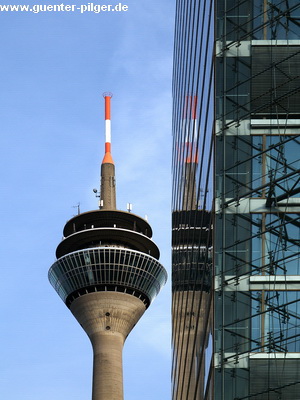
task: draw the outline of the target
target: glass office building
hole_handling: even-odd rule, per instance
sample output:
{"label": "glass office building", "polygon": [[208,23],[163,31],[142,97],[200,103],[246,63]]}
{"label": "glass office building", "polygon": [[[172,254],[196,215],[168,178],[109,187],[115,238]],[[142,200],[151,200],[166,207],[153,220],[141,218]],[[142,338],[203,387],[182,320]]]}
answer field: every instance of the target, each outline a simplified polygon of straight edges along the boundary
{"label": "glass office building", "polygon": [[172,284],[173,296],[173,365],[172,370],[173,400],[215,399],[220,400],[298,400],[300,391],[300,176],[300,6],[299,0],[206,0],[177,0],[175,32],[173,88],[173,280]]}
{"label": "glass office building", "polygon": [[173,93],[174,97],[173,140],[173,184],[172,247],[173,257],[172,288],[173,338],[172,336],[173,356],[172,378],[173,386],[173,400],[183,400],[202,399],[204,392],[211,393],[212,329],[212,309],[213,301],[212,278],[212,231],[213,183],[214,75],[213,63],[214,55],[214,20],[213,1],[177,1],[174,64]]}

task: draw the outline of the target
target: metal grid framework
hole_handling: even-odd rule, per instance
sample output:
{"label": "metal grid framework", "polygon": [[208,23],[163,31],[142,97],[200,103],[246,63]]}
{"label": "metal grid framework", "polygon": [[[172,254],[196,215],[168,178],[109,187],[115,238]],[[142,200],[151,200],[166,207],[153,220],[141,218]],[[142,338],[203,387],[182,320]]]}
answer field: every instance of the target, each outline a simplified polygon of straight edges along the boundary
{"label": "metal grid framework", "polygon": [[[300,5],[298,0],[221,0],[209,1],[177,0],[174,62],[173,175],[173,400],[217,399],[222,400],[260,400],[299,399],[300,379],[300,264],[299,260],[300,220]],[[202,210],[210,212],[212,197],[214,197],[213,247],[213,274],[202,273],[209,270],[210,237],[211,225],[200,223]],[[214,129],[214,175],[211,174],[211,138]],[[205,264],[197,263],[198,253],[205,254],[205,245],[207,249]],[[209,276],[213,277],[214,297],[212,308],[212,292],[209,288]],[[215,353],[209,368],[211,350]],[[215,44],[215,58],[212,57],[212,48]],[[199,212],[197,219],[191,210]],[[210,190],[214,184],[214,196]]]}
{"label": "metal grid framework", "polygon": [[216,213],[214,250],[215,256],[215,355],[215,399],[294,400],[299,398],[300,340],[300,264],[299,260],[300,218],[300,145],[300,6],[298,1],[219,1],[217,3],[216,33],[216,79],[215,184],[216,194],[215,209]]}
{"label": "metal grid framework", "polygon": [[146,254],[134,250],[111,247],[99,247],[95,248],[89,248],[71,253],[58,259],[52,266],[49,271],[49,281],[65,303],[70,295],[79,291],[83,288],[87,292],[89,287],[91,291],[104,290],[121,290],[137,296],[144,295],[148,304],[154,299],[166,282],[167,278],[166,272],[162,265],[154,258]]}

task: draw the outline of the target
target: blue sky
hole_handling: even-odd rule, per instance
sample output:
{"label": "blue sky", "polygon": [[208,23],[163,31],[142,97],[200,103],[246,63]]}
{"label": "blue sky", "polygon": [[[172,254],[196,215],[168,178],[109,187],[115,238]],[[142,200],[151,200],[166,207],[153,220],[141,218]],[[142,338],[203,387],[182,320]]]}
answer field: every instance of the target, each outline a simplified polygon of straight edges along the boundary
{"label": "blue sky", "polygon": [[[171,84],[174,16],[174,1],[127,0],[129,8],[126,13],[16,13],[0,13],[1,35],[0,47],[1,195],[1,277],[0,282],[1,304],[1,350],[0,385],[1,397],[10,400],[82,400],[91,398],[92,351],[88,338],[48,282],[47,271],[55,259],[55,249],[61,239],[63,224],[76,213],[76,205],[80,202],[81,212],[97,208],[97,201],[91,189],[99,186],[99,170],[104,148],[103,91],[111,91],[114,95],[112,101],[112,149],[117,173],[117,201],[119,209],[126,209],[126,202],[133,202],[133,212],[142,216],[147,214],[154,233],[153,239],[161,249],[161,262],[170,271],[171,133]],[[124,380],[126,400],[165,400],[170,398],[170,278],[168,284],[143,317],[128,338],[124,350]],[[26,0],[30,4],[47,4],[43,1]],[[85,4],[81,1],[73,0],[70,4]],[[7,4],[6,0],[1,0],[0,4]]]}

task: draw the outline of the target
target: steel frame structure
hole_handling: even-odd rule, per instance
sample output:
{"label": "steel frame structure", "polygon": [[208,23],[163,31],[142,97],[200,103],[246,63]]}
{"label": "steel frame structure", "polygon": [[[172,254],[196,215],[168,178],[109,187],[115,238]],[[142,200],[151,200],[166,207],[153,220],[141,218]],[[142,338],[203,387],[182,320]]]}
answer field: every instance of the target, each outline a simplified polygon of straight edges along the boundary
{"label": "steel frame structure", "polygon": [[[173,400],[245,400],[299,399],[300,349],[300,146],[300,3],[296,0],[219,0],[211,1],[177,0],[173,89],[174,98],[173,127],[174,144],[173,168]],[[212,224],[203,218],[204,212],[213,212]],[[206,253],[204,264],[195,262],[197,255]],[[207,273],[211,264],[210,253],[213,247],[212,274]],[[197,161],[190,165],[194,154],[198,154]],[[195,235],[195,231],[202,232],[202,237]],[[208,239],[213,232],[213,243]]]}
{"label": "steel frame structure", "polygon": [[214,368],[215,376],[214,399],[251,399],[259,400],[298,399],[300,363],[300,264],[299,260],[300,242],[299,218],[300,214],[300,149],[300,69],[300,6],[298,2],[277,0],[271,1],[260,0],[256,1],[217,1],[216,28],[216,60],[215,173],[215,217],[214,268],[215,272],[214,337]]}

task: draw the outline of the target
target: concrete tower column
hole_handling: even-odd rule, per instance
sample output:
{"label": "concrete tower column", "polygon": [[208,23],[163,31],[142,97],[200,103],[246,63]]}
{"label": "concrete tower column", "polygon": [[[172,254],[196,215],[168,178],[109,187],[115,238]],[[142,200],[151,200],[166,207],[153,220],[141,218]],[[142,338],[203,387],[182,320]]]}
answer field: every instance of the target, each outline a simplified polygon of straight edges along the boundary
{"label": "concrete tower column", "polygon": [[90,293],[80,297],[73,301],[70,308],[73,314],[90,338],[93,347],[94,359],[92,400],[123,400],[122,352],[124,343],[128,335],[145,311],[145,304],[138,298],[125,293],[109,292],[100,292]]}
{"label": "concrete tower column", "polygon": [[123,400],[123,386],[122,363],[122,349],[123,351],[124,338],[119,333],[113,334],[104,332],[94,336],[92,344],[93,346],[94,357],[93,366],[93,381],[92,400]]}
{"label": "concrete tower column", "polygon": [[112,210],[116,210],[116,194],[115,171],[115,165],[110,162],[106,162],[101,164],[101,192],[100,196],[101,202],[101,209],[105,210],[107,209]]}

